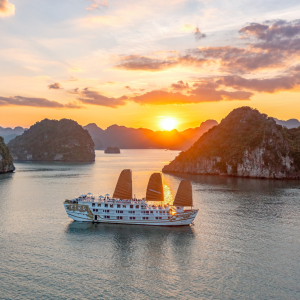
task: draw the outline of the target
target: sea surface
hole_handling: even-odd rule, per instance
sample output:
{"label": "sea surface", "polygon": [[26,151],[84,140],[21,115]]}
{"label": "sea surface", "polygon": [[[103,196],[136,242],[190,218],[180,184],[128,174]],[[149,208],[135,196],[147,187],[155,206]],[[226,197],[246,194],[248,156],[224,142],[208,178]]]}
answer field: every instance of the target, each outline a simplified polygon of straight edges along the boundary
{"label": "sea surface", "polygon": [[232,178],[212,176],[195,176],[163,175],[164,183],[174,196],[181,179],[188,178],[192,181],[195,207],[200,210],[193,226],[183,227],[154,227],[127,225],[110,225],[74,222],[66,216],[63,205],[65,199],[91,192],[95,195],[112,194],[120,172],[127,167],[133,170],[134,193],[139,197],[144,197],[148,180],[152,172],[158,171],[179,153],[175,151],[155,150],[122,150],[122,155],[106,154],[97,150],[96,163],[54,163],[38,162],[16,163],[16,173],[0,175],[0,299],[216,299],[300,299],[300,181],[263,180]]}

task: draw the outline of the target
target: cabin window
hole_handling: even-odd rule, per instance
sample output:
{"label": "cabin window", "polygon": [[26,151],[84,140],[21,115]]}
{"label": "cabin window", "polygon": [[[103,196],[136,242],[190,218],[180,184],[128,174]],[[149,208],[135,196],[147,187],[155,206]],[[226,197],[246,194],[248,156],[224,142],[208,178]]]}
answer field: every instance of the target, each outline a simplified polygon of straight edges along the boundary
{"label": "cabin window", "polygon": [[153,211],[151,211],[149,212],[153,214]]}
{"label": "cabin window", "polygon": [[146,211],[147,214],[149,214],[149,211]]}
{"label": "cabin window", "polygon": [[109,213],[109,210],[103,210],[104,213]]}
{"label": "cabin window", "polygon": [[122,206],[119,204],[118,203],[117,208],[120,208]]}
{"label": "cabin window", "polygon": [[126,208],[126,205],[123,205],[123,208]]}
{"label": "cabin window", "polygon": [[105,207],[108,207],[108,204],[105,204]]}
{"label": "cabin window", "polygon": [[130,205],[131,210],[133,207],[133,205]]}
{"label": "cabin window", "polygon": [[167,212],[163,211],[164,214]]}
{"label": "cabin window", "polygon": [[95,203],[92,203],[92,207],[96,206],[95,205]]}
{"label": "cabin window", "polygon": [[113,204],[110,204],[110,208],[113,208]]}
{"label": "cabin window", "polygon": [[159,219],[162,219],[162,217],[159,217]]}
{"label": "cabin window", "polygon": [[98,207],[101,207],[101,204],[98,204]]}
{"label": "cabin window", "polygon": [[177,209],[180,209],[182,207],[177,207]]}
{"label": "cabin window", "polygon": [[139,209],[139,205],[136,205],[136,209]]}
{"label": "cabin window", "polygon": [[123,216],[120,216],[120,219],[123,219]]}
{"label": "cabin window", "polygon": [[159,211],[160,214],[162,214],[162,211]]}
{"label": "cabin window", "polygon": [[95,209],[93,209],[93,212],[95,212]]}
{"label": "cabin window", "polygon": [[98,209],[96,209],[96,212],[98,212]]}
{"label": "cabin window", "polygon": [[104,216],[104,218],[109,219],[110,219],[110,216]]}
{"label": "cabin window", "polygon": [[158,219],[158,217],[155,218]]}
{"label": "cabin window", "polygon": [[141,208],[144,209],[146,207],[142,205]]}

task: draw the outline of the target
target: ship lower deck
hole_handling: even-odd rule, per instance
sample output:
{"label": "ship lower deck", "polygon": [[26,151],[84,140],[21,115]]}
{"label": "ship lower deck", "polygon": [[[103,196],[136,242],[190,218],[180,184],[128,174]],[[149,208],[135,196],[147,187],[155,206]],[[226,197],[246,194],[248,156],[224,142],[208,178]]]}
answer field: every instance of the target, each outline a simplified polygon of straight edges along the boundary
{"label": "ship lower deck", "polygon": [[[198,210],[183,210],[183,208],[178,208],[181,212],[176,212],[168,207],[160,207],[142,206],[139,204],[129,204],[128,207],[119,207],[121,204],[102,203],[101,208],[97,205],[100,203],[88,203],[83,202],[79,203],[65,203],[64,205],[67,213],[70,218],[76,221],[84,222],[107,223],[137,225],[160,226],[181,226],[190,225],[196,217]],[[109,204],[109,210],[106,205]]]}

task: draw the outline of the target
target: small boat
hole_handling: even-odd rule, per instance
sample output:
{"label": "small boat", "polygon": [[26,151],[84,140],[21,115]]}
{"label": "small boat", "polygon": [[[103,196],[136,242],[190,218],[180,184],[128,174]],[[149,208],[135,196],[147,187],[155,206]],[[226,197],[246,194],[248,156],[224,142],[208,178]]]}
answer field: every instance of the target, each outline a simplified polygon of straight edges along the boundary
{"label": "small boat", "polygon": [[153,173],[150,178],[148,184],[145,198],[141,199],[132,198],[132,172],[128,169],[124,169],[120,175],[112,198],[107,194],[104,196],[95,197],[90,193],[78,197],[64,202],[64,206],[67,213],[70,218],[76,221],[103,223],[109,223],[158,226],[179,226],[190,225],[194,220],[198,213],[198,209],[193,209],[193,201],[192,186],[190,180],[182,180],[177,191],[174,201],[171,205],[164,203],[164,195],[162,177],[160,173]]}

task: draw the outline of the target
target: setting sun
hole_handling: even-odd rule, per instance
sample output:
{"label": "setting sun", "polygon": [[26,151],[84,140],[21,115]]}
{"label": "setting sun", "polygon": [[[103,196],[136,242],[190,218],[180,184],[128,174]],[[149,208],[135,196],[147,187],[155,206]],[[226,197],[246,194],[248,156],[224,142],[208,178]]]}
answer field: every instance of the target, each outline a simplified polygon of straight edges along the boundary
{"label": "setting sun", "polygon": [[176,127],[177,123],[176,119],[168,117],[169,118],[163,118],[160,123],[160,126],[163,128],[161,129],[168,130],[172,130]]}

